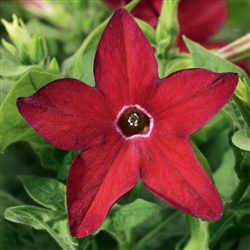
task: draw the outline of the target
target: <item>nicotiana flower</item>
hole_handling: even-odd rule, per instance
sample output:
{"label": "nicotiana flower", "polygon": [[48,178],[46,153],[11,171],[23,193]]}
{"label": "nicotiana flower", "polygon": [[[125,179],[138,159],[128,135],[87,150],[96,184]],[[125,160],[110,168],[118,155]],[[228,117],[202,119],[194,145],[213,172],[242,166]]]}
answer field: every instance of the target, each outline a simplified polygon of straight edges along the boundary
{"label": "nicotiana flower", "polygon": [[198,130],[216,114],[230,98],[237,85],[238,77],[236,73],[216,73],[203,69],[191,69],[178,71],[163,79],[158,79],[157,65],[152,48],[144,35],[130,14],[124,9],[119,9],[114,14],[103,33],[97,48],[94,64],[95,87],[91,87],[78,80],[70,78],[59,79],[50,83],[31,96],[18,99],[17,105],[20,112],[27,122],[44,138],[53,145],[61,149],[81,151],[72,164],[67,181],[67,208],[69,224],[71,232],[74,237],[82,237],[92,233],[100,227],[112,205],[123,195],[134,187],[140,179],[150,191],[171,205],[191,215],[208,220],[219,220],[223,212],[223,206],[218,193],[213,183],[199,162],[193,150],[188,136]]}

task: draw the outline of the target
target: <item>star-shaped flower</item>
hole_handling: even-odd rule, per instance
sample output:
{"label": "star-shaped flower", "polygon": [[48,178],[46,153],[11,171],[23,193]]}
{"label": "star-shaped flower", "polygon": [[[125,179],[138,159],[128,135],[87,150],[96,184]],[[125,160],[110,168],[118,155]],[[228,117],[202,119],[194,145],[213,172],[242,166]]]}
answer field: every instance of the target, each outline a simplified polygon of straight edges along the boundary
{"label": "star-shaped flower", "polygon": [[208,121],[226,104],[236,87],[238,79],[237,73],[216,73],[203,69],[193,69],[178,71],[163,79],[158,79],[157,66],[152,47],[130,14],[124,9],[120,9],[115,12],[105,29],[98,45],[94,63],[95,87],[91,87],[76,79],[67,78],[54,81],[44,87],[30,97],[19,98],[17,102],[18,109],[27,122],[43,137],[54,146],[66,150],[77,150],[81,151],[72,164],[67,181],[67,207],[70,230],[73,236],[82,237],[92,233],[100,227],[112,205],[123,195],[134,187],[140,179],[150,191],[173,206],[193,216],[210,220],[219,220],[223,212],[223,206],[218,193],[213,183],[199,162],[193,150],[188,136],[201,128]]}

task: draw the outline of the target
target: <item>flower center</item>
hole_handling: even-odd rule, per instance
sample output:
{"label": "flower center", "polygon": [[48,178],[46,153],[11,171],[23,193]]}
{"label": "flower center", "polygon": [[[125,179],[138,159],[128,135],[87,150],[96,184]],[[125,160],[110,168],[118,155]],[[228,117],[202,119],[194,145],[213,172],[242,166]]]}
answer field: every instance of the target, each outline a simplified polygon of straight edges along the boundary
{"label": "flower center", "polygon": [[148,136],[150,131],[150,115],[148,115],[146,111],[144,113],[144,110],[137,105],[135,106],[126,108],[121,110],[118,116],[118,120],[117,120],[116,124],[118,128],[119,132],[121,132],[124,137],[131,137],[135,135],[137,135]]}

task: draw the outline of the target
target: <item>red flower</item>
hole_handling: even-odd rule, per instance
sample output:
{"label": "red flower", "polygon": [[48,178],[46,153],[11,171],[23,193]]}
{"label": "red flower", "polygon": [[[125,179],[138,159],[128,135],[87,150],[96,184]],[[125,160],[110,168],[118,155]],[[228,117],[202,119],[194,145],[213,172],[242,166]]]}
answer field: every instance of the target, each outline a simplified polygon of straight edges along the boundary
{"label": "red flower", "polygon": [[237,85],[238,77],[236,73],[216,73],[203,69],[192,69],[179,71],[163,79],[158,78],[156,61],[151,46],[129,13],[123,9],[119,9],[113,16],[109,22],[100,40],[95,57],[94,70],[96,86],[92,88],[79,80],[67,78],[54,81],[41,89],[30,97],[19,98],[17,102],[18,109],[25,119],[39,134],[56,147],[67,150],[82,150],[71,166],[67,182],[67,206],[70,229],[73,236],[82,237],[92,233],[100,227],[110,208],[120,197],[133,188],[140,179],[149,190],[173,206],[196,217],[212,220],[219,220],[223,212],[223,206],[217,191],[213,183],[206,173],[195,155],[188,136],[198,130],[221,109],[229,99]]}

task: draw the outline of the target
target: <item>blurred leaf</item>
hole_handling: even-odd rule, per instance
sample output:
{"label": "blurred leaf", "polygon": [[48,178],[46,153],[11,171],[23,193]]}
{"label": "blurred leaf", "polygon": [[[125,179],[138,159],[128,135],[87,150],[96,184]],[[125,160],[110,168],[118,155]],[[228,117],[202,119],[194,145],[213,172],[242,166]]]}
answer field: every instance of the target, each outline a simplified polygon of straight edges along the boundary
{"label": "blurred leaf", "polygon": [[238,73],[239,75],[242,79],[244,78],[248,79],[248,77],[246,73],[239,67],[232,63],[216,55],[212,52],[207,50],[197,43],[194,42],[185,37],[184,36],[184,40],[188,48],[191,53],[191,57],[192,61],[194,67],[205,68],[219,73],[224,72],[229,72],[229,71]]}
{"label": "blurred leaf", "polygon": [[161,11],[156,29],[156,36],[157,48],[156,53],[160,60],[161,59],[165,58],[166,59],[168,51],[173,47],[176,41],[179,30],[179,27],[177,15],[178,1],[176,0],[172,0],[174,1],[163,1],[161,9]]}
{"label": "blurred leaf", "polygon": [[250,203],[245,203],[243,204],[242,204],[237,207],[228,209],[227,212],[231,213],[237,216],[241,216],[243,215],[250,214]]}
{"label": "blurred leaf", "polygon": [[62,67],[63,75],[66,77],[72,77],[81,80],[83,80],[85,75],[82,58],[84,54],[88,52],[90,50],[96,47],[99,41],[101,35],[108,22],[108,19],[107,19],[91,32],[87,38],[85,39],[80,47],[75,53],[75,54],[70,57],[64,61]]}
{"label": "blurred leaf", "polygon": [[134,202],[124,206],[122,206],[118,208],[111,211],[103,224],[99,230],[106,230],[113,233],[120,232],[130,229],[136,226],[144,221],[150,217],[154,214],[158,212],[162,209],[161,207],[153,203],[151,203],[141,199],[136,199]]}
{"label": "blurred leaf", "polygon": [[245,121],[249,128],[250,128],[250,88],[250,82],[246,82],[248,81],[245,79],[242,80],[240,79],[237,87],[233,96],[233,98],[236,103],[238,107],[241,112],[242,116],[243,116]]}
{"label": "blurred leaf", "polygon": [[232,138],[232,143],[233,141],[234,145],[241,149],[248,151],[250,151],[250,131],[248,130],[240,130],[235,133],[234,134]]}
{"label": "blurred leaf", "polygon": [[49,25],[42,22],[38,19],[31,19],[27,24],[26,26],[30,34],[35,34],[37,31],[37,27],[39,27],[39,31],[40,29],[46,39],[50,39],[63,41],[64,42],[71,38],[70,31],[68,30],[59,29],[55,27]]}
{"label": "blurred leaf", "polygon": [[32,39],[30,47],[30,59],[32,63],[37,64],[38,64],[46,58],[48,54],[46,42],[42,33],[39,29],[33,36]]}
{"label": "blurred leaf", "polygon": [[25,189],[31,198],[41,205],[54,210],[58,210],[64,212],[66,215],[65,203],[66,189],[65,185],[60,182],[56,180],[51,178],[47,178],[32,176],[18,176],[19,178],[22,182],[25,188]]}
{"label": "blurred leaf", "polygon": [[156,34],[155,29],[154,29],[147,23],[141,20],[136,18],[137,19],[135,19],[137,23],[149,41],[152,46],[156,46]]}
{"label": "blurred leaf", "polygon": [[91,86],[95,86],[95,83],[93,71],[94,58],[95,56],[96,48],[93,48],[91,49],[83,55],[82,60],[82,64],[84,72],[84,77],[83,75],[82,81],[83,81],[87,84]]}
{"label": "blurred leaf", "polygon": [[0,95],[1,93],[0,100],[0,106],[2,103],[6,97],[11,88],[14,86],[15,82],[16,81],[10,80],[4,78],[2,79],[1,80],[1,84]]}
{"label": "blurred leaf", "polygon": [[57,170],[61,169],[62,161],[65,156],[67,153],[67,151],[61,150],[58,149],[54,147],[47,142],[37,134],[37,137],[35,138],[35,142],[33,141],[29,141],[29,143],[37,154],[40,156],[42,165],[46,168],[52,169],[56,171],[59,171]]}
{"label": "blurred leaf", "polygon": [[239,130],[247,128],[246,127],[246,125],[242,116],[239,109],[234,101],[230,100],[224,107],[221,113],[224,115],[229,122],[231,126],[232,131],[235,132]]}
{"label": "blurred leaf", "polygon": [[48,72],[52,74],[58,74],[59,72],[59,66],[57,61],[55,57],[53,57],[49,64],[48,68]]}
{"label": "blurred leaf", "polygon": [[212,173],[211,168],[207,160],[200,150],[198,149],[196,145],[192,143],[192,146],[200,162],[204,168],[206,172],[209,176],[213,182],[214,182]]}
{"label": "blurred leaf", "polygon": [[218,113],[206,124],[200,130],[193,134],[191,136],[192,141],[194,141],[196,145],[205,144],[212,140],[211,139],[215,137],[226,128],[229,127],[228,124],[227,120],[225,118],[221,113]]}
{"label": "blurred leaf", "polygon": [[236,188],[239,182],[239,180],[236,174],[235,175],[234,166],[235,160],[234,155],[232,150],[228,150],[223,156],[223,158],[221,164],[218,169],[214,174],[214,178],[215,184],[219,192],[223,199],[226,199],[227,201],[231,201],[229,199]]}
{"label": "blurred leaf", "polygon": [[[83,62],[83,57],[87,52],[96,47],[103,32],[110,18],[109,16],[105,21],[104,21],[89,34],[83,42],[77,51],[72,56],[68,58],[63,62],[62,69],[63,75],[66,77],[72,77],[80,80],[84,80],[85,72]],[[125,6],[126,10],[130,10],[137,4],[137,0],[135,0]],[[146,32],[151,34],[152,33],[152,29],[151,32]]]}
{"label": "blurred leaf", "polygon": [[10,43],[6,41],[4,40],[6,39],[2,39],[2,43],[5,49],[8,51],[14,56],[16,55],[17,51],[16,47]]}
{"label": "blurred leaf", "polygon": [[202,221],[202,220],[189,215],[187,215],[187,221],[190,227],[191,231],[191,238],[188,243],[185,247],[184,250],[199,249],[206,250],[210,249],[208,247],[209,238],[208,227],[208,222],[206,221]]}
{"label": "blurred leaf", "polygon": [[60,181],[66,182],[66,181],[70,167],[71,167],[73,161],[79,153],[79,151],[71,151],[64,157],[63,161],[62,166],[59,171],[57,177]]}
{"label": "blurred leaf", "polygon": [[217,41],[218,40],[226,40],[233,41],[246,34],[249,30],[250,16],[249,17],[250,2],[248,1],[243,1],[227,0],[227,5],[229,10],[229,14],[227,19],[225,23],[222,27],[220,31],[215,35]]}
{"label": "blurred leaf", "polygon": [[4,192],[0,190],[0,196],[1,204],[0,202],[1,207],[0,208],[1,208],[0,213],[1,211],[0,215],[3,216],[4,216],[4,211],[9,207],[13,206],[22,205],[23,203],[23,202],[17,199],[13,196],[6,192]]}
{"label": "blurred leaf", "polygon": [[39,71],[41,70],[39,66],[35,65],[28,65],[30,66],[20,65],[16,64],[7,58],[3,56],[3,57],[1,56],[0,62],[1,66],[1,70],[0,75],[4,76],[6,78],[15,78],[22,75],[27,72],[31,70],[35,70]]}
{"label": "blurred leaf", "polygon": [[222,113],[228,120],[231,125],[231,129],[229,133],[229,143],[231,147],[233,150],[235,157],[235,170],[237,174],[240,179],[242,178],[249,173],[250,169],[250,163],[249,165],[250,159],[250,153],[237,147],[232,143],[232,139],[231,139],[234,133],[240,130],[247,128],[247,126],[236,104],[231,100],[230,100],[223,109]]}

